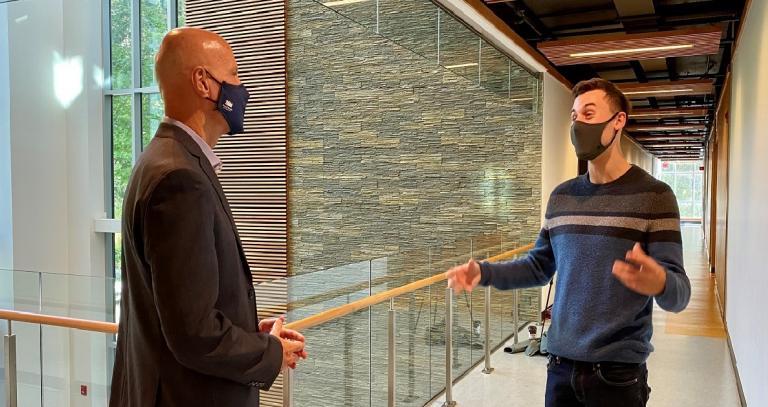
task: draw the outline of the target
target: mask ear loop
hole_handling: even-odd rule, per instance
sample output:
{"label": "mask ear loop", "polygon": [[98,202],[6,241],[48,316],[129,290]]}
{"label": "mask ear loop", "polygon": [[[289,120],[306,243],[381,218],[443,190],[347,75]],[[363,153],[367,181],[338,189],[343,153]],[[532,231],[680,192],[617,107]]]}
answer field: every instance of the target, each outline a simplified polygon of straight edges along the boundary
{"label": "mask ear loop", "polygon": [[[621,129],[617,130],[619,131],[616,131],[613,137],[606,148],[608,148],[612,145],[616,138],[621,132]],[[609,122],[616,118],[619,113],[622,113],[620,112],[621,111],[617,112],[609,119]]]}
{"label": "mask ear loop", "polygon": [[[220,94],[221,96],[222,83],[211,74],[210,73],[207,69],[203,68],[206,73],[206,75],[212,79],[219,85],[220,89]],[[209,97],[206,97],[206,99],[214,103],[216,106],[213,111],[217,111],[219,102]]]}

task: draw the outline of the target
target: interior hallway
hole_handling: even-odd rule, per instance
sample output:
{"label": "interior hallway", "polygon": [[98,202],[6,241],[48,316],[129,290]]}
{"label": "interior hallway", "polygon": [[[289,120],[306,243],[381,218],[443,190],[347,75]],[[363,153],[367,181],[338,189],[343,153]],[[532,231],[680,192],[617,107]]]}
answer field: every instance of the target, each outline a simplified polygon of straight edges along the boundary
{"label": "interior hallway", "polygon": [[[702,237],[701,224],[690,224],[683,227],[685,266],[692,285],[692,297],[688,308],[679,314],[668,313],[656,306],[654,312],[654,334],[652,342],[656,349],[648,360],[649,370],[649,383],[652,389],[649,406],[702,407],[734,407],[741,406],[734,373],[726,338],[715,295],[714,278],[710,275]],[[492,355],[492,365],[496,370],[490,375],[481,374],[482,366],[474,369],[454,387],[454,398],[460,406],[485,407],[508,406],[543,406],[546,377],[546,357],[528,357],[523,354],[511,355],[505,353],[501,349]],[[441,407],[443,399],[433,405]]]}

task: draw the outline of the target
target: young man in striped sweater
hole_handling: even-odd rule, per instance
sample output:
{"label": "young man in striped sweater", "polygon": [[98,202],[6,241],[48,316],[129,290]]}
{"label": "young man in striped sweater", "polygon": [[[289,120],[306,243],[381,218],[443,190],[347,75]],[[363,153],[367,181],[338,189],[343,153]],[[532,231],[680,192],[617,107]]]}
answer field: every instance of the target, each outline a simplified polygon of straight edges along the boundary
{"label": "young man in striped sweater", "polygon": [[471,290],[478,285],[507,289],[524,288],[545,285],[558,273],[551,327],[548,332],[549,361],[545,403],[547,407],[583,406],[594,407],[620,406],[624,407],[645,406],[649,397],[646,362],[651,350],[653,300],[666,310],[678,313],[687,306],[690,296],[690,283],[684,271],[679,214],[676,198],[670,187],[638,167],[629,164],[621,152],[621,133],[627,122],[630,107],[629,100],[611,83],[600,78],[577,83],[573,90],[571,138],[579,158],[588,161],[588,173],[557,186],[549,200],[545,221],[535,246],[526,257],[515,261],[496,263],[470,261],[448,271],[449,283],[456,291]]}

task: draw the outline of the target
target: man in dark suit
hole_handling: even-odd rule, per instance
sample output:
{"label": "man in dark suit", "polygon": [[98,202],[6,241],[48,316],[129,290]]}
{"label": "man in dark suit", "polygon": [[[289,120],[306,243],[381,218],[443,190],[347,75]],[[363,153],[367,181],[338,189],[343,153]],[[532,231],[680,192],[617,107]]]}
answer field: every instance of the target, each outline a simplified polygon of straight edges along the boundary
{"label": "man in dark suit", "polygon": [[306,357],[303,335],[283,328],[283,319],[258,320],[251,275],[228,203],[216,174],[221,164],[212,149],[221,135],[242,132],[244,110],[249,94],[237,76],[237,65],[230,46],[219,35],[199,29],[183,28],[171,31],[163,40],[156,59],[156,76],[165,104],[166,117],[134,168],[126,193],[122,226],[123,246],[123,280],[121,314],[110,401],[110,406],[140,407],[149,406],[259,406],[259,390],[269,388],[282,369],[295,367],[297,359]]}

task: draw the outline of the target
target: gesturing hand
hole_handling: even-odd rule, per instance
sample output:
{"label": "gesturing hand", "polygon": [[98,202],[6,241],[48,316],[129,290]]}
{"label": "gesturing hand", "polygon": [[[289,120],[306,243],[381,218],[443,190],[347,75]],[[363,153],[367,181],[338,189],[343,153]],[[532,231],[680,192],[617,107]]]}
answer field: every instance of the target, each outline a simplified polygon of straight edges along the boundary
{"label": "gesturing hand", "polygon": [[[305,344],[305,339],[303,335],[293,330],[283,328],[284,321],[284,317],[262,321],[265,327],[271,324],[270,334],[276,337],[281,341],[283,352],[282,371],[288,368],[295,369],[298,359],[306,359],[308,355],[304,348]],[[258,328],[262,329],[262,323],[260,323]]]}
{"label": "gesturing hand", "polygon": [[455,293],[458,294],[465,290],[470,292],[479,284],[481,276],[479,264],[471,258],[467,263],[452,268],[446,272],[449,287],[453,288]]}
{"label": "gesturing hand", "polygon": [[626,257],[626,261],[619,260],[615,260],[612,272],[614,276],[628,288],[633,291],[646,296],[656,296],[662,294],[665,288],[666,280],[666,273],[665,269],[643,251],[640,244],[636,243],[632,250],[627,252]]}

